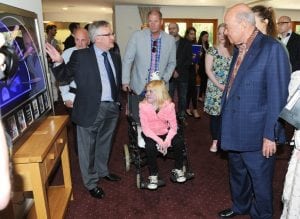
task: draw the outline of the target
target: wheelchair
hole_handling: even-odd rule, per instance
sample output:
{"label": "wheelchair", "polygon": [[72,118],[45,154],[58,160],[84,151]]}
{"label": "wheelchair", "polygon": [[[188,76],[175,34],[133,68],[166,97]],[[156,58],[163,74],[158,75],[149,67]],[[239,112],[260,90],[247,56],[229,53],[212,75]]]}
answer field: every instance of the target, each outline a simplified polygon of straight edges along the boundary
{"label": "wheelchair", "polygon": [[[142,172],[142,168],[147,165],[147,158],[144,150],[145,144],[141,134],[141,127],[138,118],[132,114],[128,107],[127,109],[128,133],[129,143],[124,145],[124,151],[125,169],[127,173],[130,169],[131,165],[135,166],[136,176],[136,185],[138,189],[142,189],[147,188],[148,182],[144,180]],[[187,180],[194,179],[194,174],[191,169],[187,155],[187,146],[184,140],[184,147],[183,154],[184,156],[183,171]],[[178,128],[177,135],[178,133],[179,137],[184,139],[184,127],[185,125],[183,119],[177,118]],[[172,152],[172,148],[169,148],[166,156],[159,154],[157,158],[162,157],[167,160],[168,158],[173,159]],[[161,187],[165,185],[165,181],[159,178],[158,181],[158,187]],[[128,98],[128,105],[132,106],[130,102],[130,98]],[[137,107],[138,101],[135,104],[135,107]]]}

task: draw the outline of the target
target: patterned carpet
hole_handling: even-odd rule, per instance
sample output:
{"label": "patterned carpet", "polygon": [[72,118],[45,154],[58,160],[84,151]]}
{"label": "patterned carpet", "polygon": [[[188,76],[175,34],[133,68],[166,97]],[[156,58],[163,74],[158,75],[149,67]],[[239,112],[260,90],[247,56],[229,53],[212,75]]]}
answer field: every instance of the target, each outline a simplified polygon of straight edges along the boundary
{"label": "patterned carpet", "polygon": [[[127,120],[122,111],[109,165],[111,172],[117,174],[123,178],[120,182],[110,182],[103,180],[99,181],[99,184],[107,194],[103,200],[99,200],[92,198],[83,186],[82,182],[77,158],[74,151],[72,137],[70,139],[70,148],[72,175],[74,196],[74,200],[70,202],[66,214],[66,219],[121,218],[195,218],[210,219],[217,218],[217,212],[231,206],[228,172],[226,153],[220,151],[216,154],[209,152],[210,141],[209,130],[209,123],[207,115],[203,114],[201,119],[188,118],[188,124],[186,128],[186,141],[188,145],[188,155],[195,178],[183,184],[174,184],[169,179],[171,170],[173,166],[173,160],[167,159],[159,159],[160,176],[166,181],[166,186],[160,188],[156,191],[152,191],[136,188],[136,173],[133,165],[127,173],[125,170],[124,153],[123,148],[124,144],[128,143],[127,126]],[[286,172],[290,151],[290,147],[286,146],[279,150],[277,158],[276,168],[274,180],[274,205],[275,213],[274,218],[279,218],[282,210],[281,197],[283,186],[284,177]],[[147,176],[149,172],[144,167],[142,175]],[[61,177],[55,177],[53,184],[59,182]],[[250,218],[247,216],[234,217],[237,218]],[[61,170],[58,170],[58,176]]]}

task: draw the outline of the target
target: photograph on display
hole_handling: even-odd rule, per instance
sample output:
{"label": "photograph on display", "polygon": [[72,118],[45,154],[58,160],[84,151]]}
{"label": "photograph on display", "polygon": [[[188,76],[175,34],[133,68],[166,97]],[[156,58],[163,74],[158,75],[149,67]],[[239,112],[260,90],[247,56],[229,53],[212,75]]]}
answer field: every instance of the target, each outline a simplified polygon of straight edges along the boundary
{"label": "photograph on display", "polygon": [[45,110],[45,108],[43,99],[43,95],[40,95],[38,98],[38,102],[41,115]]}
{"label": "photograph on display", "polygon": [[18,111],[17,114],[17,118],[20,130],[22,133],[27,127],[26,122],[23,110],[22,109]]}
{"label": "photograph on display", "polygon": [[13,141],[14,140],[19,136],[19,134],[15,118],[14,114],[13,116],[9,117],[7,120],[7,129]]}
{"label": "photograph on display", "polygon": [[48,109],[50,106],[49,102],[49,98],[47,92],[44,92],[43,95],[44,99],[44,103],[45,109]]}
{"label": "photograph on display", "polygon": [[25,113],[25,118],[28,125],[30,125],[33,121],[34,120],[33,117],[32,109],[30,104],[27,104],[24,109]]}
{"label": "photograph on display", "polygon": [[32,102],[32,107],[33,111],[34,119],[37,119],[40,115],[38,105],[37,99],[34,99]]}

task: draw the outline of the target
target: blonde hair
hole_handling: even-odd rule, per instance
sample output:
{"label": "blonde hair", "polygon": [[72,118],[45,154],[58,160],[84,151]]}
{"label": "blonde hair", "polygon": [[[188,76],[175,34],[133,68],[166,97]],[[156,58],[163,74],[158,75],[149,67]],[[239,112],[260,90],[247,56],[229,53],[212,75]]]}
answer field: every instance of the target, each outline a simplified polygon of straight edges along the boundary
{"label": "blonde hair", "polygon": [[171,101],[171,98],[169,94],[166,86],[164,81],[162,80],[152,80],[154,81],[150,81],[146,86],[146,89],[150,89],[150,90],[154,91],[154,92],[156,96],[156,102],[159,108],[160,109],[166,101]]}

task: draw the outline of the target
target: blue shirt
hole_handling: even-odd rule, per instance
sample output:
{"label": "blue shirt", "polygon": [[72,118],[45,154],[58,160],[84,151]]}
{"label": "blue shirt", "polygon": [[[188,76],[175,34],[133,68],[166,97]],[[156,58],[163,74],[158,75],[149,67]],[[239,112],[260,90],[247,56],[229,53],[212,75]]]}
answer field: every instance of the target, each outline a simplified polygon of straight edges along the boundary
{"label": "blue shirt", "polygon": [[[104,62],[104,58],[102,54],[104,51],[94,45],[93,44],[96,55],[98,66],[100,73],[101,82],[102,88],[102,92],[101,101],[113,101],[111,94],[110,82],[108,77]],[[113,64],[112,59],[109,52],[107,50],[107,56],[114,74],[115,80],[116,82],[116,74],[115,69]]]}

